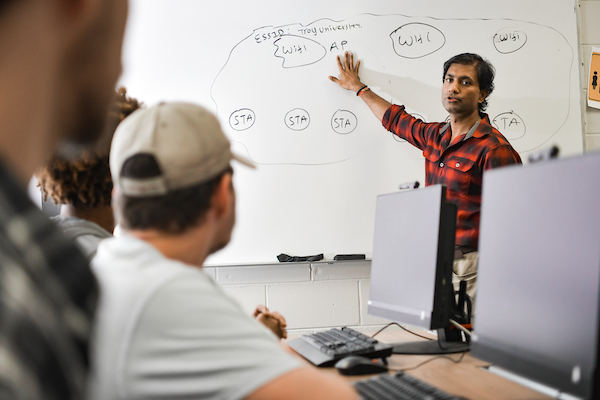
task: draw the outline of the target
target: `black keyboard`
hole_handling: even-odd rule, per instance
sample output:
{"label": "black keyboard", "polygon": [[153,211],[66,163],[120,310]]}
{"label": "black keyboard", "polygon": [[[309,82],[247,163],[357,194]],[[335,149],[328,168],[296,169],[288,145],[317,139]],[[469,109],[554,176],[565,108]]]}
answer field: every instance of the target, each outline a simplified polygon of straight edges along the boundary
{"label": "black keyboard", "polygon": [[363,400],[368,400],[460,400],[464,398],[451,395],[403,372],[399,372],[393,375],[382,374],[376,377],[355,382],[354,386]]}
{"label": "black keyboard", "polygon": [[392,354],[393,346],[378,342],[377,340],[362,334],[350,328],[342,327],[319,332],[312,334],[302,336],[298,338],[287,341],[288,345],[303,357],[313,364],[319,367],[328,367],[332,366],[339,360],[350,355],[360,355],[371,359],[388,357]]}

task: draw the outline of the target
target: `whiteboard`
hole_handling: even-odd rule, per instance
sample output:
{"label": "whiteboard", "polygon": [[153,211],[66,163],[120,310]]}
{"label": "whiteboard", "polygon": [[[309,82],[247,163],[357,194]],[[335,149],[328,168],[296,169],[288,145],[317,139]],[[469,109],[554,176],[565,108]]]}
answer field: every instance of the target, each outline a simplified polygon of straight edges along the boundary
{"label": "whiteboard", "polygon": [[542,3],[528,0],[502,1],[433,1],[421,2],[380,0],[343,2],[307,0],[295,3],[266,0],[217,2],[194,0],[130,0],[130,17],[124,49],[124,71],[121,81],[132,95],[149,105],[162,101],[193,101],[215,111],[235,151],[249,157],[260,167],[254,171],[241,167],[235,168],[234,181],[237,193],[237,223],[230,246],[208,259],[210,265],[276,262],[277,254],[306,255],[324,253],[327,260],[340,253],[363,253],[371,257],[376,195],[397,191],[400,183],[417,180],[424,183],[424,161],[420,151],[384,130],[362,100],[328,80],[328,75],[337,75],[336,56],[351,50],[361,61],[361,80],[388,101],[405,105],[408,111],[427,122],[444,121],[448,116],[441,104],[442,65],[449,57],[462,52],[475,52],[490,60],[497,70],[496,88],[489,100],[488,115],[526,161],[527,154],[557,144],[564,156],[583,152],[575,3],[559,0]]}

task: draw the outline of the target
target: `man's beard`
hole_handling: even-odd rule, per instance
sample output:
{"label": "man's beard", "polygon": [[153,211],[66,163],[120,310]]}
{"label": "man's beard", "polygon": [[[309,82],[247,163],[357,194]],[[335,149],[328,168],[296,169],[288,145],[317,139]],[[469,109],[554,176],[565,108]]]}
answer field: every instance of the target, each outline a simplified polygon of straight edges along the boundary
{"label": "man's beard", "polygon": [[226,233],[225,232],[216,244],[215,242],[209,250],[209,254],[213,254],[221,250],[227,246],[230,242],[232,237],[233,231],[235,225],[236,219],[235,206],[234,202],[232,213],[230,219],[227,224]]}

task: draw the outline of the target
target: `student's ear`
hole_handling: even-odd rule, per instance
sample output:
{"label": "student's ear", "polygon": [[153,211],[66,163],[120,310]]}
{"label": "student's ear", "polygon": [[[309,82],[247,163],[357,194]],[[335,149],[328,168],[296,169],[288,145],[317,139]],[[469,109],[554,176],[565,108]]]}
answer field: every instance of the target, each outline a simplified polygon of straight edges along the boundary
{"label": "student's ear", "polygon": [[217,185],[213,194],[212,201],[212,206],[217,215],[221,216],[231,210],[231,202],[233,201],[232,178],[232,174],[228,172],[223,174]]}

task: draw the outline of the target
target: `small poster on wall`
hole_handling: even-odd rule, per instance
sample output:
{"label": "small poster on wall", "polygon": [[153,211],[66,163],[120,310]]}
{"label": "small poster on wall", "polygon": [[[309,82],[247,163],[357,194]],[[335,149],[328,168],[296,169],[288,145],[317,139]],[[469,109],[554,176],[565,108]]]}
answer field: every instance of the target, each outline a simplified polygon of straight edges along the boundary
{"label": "small poster on wall", "polygon": [[599,79],[600,71],[600,48],[593,47],[591,53],[590,68],[588,90],[588,107],[600,108],[600,77]]}

